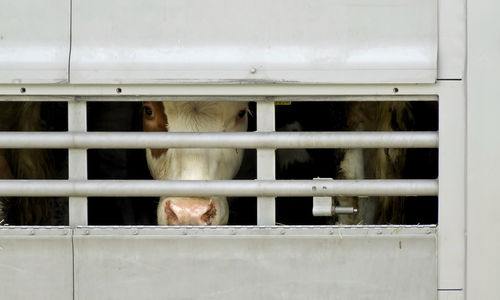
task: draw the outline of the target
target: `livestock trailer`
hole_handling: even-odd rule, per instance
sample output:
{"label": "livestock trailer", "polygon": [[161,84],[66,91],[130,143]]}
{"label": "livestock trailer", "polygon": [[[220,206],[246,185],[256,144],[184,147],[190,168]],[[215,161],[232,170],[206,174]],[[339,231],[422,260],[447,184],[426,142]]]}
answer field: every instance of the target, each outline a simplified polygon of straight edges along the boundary
{"label": "livestock trailer", "polygon": [[[319,0],[311,1],[299,0],[189,0],[0,0],[0,103],[47,103],[45,123],[56,124],[53,131],[1,131],[0,149],[58,149],[55,156],[64,175],[47,179],[0,179],[0,197],[67,197],[67,220],[56,226],[0,225],[0,299],[430,299],[496,299],[500,296],[498,266],[499,244],[495,229],[499,225],[496,174],[499,167],[496,108],[500,107],[493,97],[500,59],[496,17],[500,4],[492,0]],[[95,149],[141,149],[157,147],[236,148],[255,149],[256,175],[239,180],[165,181],[130,178],[95,178],[90,175],[97,166],[91,159]],[[435,148],[437,177],[384,180],[277,179],[277,149],[344,148],[376,148]],[[118,128],[91,128],[89,121],[107,107],[163,101],[238,101],[255,103],[255,132],[158,135]],[[310,105],[319,103],[392,102],[431,103],[438,111],[432,118],[436,126],[424,132],[342,132],[326,130],[308,134],[277,132],[276,114],[279,107],[298,102]],[[130,197],[189,196],[193,193],[241,197],[234,202],[251,201],[244,197],[256,197],[255,223],[217,226],[171,226],[103,224],[90,221],[90,197],[100,197],[93,205],[97,211],[109,201],[128,201]],[[362,224],[336,225],[332,223],[282,224],[277,218],[277,197],[312,197],[315,211],[331,207],[332,196],[408,196],[412,209],[436,214],[432,222],[377,225]],[[424,107],[422,114],[433,114]],[[298,212],[310,216],[311,210]]]}

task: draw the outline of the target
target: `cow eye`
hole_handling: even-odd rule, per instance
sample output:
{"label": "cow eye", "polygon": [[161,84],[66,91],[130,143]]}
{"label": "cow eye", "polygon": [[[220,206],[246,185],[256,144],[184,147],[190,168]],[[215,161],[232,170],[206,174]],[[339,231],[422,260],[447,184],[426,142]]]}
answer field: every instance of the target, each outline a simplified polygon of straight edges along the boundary
{"label": "cow eye", "polygon": [[145,118],[152,119],[154,114],[154,113],[152,108],[148,106],[144,106],[143,108],[145,116],[147,117]]}
{"label": "cow eye", "polygon": [[240,111],[239,111],[237,116],[239,117],[237,118],[241,118],[240,119],[245,117],[247,113],[247,110],[245,109]]}

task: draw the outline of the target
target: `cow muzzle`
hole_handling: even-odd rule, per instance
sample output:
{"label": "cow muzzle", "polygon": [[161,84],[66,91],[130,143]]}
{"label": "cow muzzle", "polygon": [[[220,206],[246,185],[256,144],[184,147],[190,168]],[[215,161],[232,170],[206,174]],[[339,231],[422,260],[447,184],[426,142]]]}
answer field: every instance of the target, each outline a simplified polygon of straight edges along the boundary
{"label": "cow muzzle", "polygon": [[161,201],[158,208],[159,224],[180,226],[185,225],[190,225],[201,226],[214,225],[218,210],[216,203],[209,198],[179,197],[169,197]]}

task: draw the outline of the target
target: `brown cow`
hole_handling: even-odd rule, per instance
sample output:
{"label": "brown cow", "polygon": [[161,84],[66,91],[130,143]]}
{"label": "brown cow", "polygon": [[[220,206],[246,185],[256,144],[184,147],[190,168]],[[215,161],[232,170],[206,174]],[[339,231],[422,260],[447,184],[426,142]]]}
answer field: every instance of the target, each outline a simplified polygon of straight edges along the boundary
{"label": "brown cow", "polygon": [[[145,102],[143,106],[143,130],[148,131],[183,132],[227,132],[246,131],[248,120],[248,104],[244,102]],[[147,149],[146,152],[149,169],[154,179],[165,180],[223,180],[232,179],[236,174],[241,164],[243,156],[243,150],[239,149]],[[216,225],[227,224],[229,213],[228,203],[226,197],[162,197],[157,209],[158,225]]]}

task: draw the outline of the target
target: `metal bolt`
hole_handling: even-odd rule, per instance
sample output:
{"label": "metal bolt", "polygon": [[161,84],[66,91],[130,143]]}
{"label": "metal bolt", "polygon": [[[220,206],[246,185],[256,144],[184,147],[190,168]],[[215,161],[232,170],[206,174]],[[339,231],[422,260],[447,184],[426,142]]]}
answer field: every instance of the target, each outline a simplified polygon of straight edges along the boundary
{"label": "metal bolt", "polygon": [[393,87],[393,92],[396,93],[400,92],[399,91],[399,90],[396,86],[394,89]]}
{"label": "metal bolt", "polygon": [[116,91],[116,93],[120,94],[121,92],[122,94],[122,88],[117,88]]}
{"label": "metal bolt", "polygon": [[26,91],[26,88],[22,87],[21,89],[20,87],[20,92],[23,93],[27,92]]}
{"label": "metal bolt", "polygon": [[255,68],[251,68],[250,71],[250,73],[255,74],[257,71],[257,69]]}

